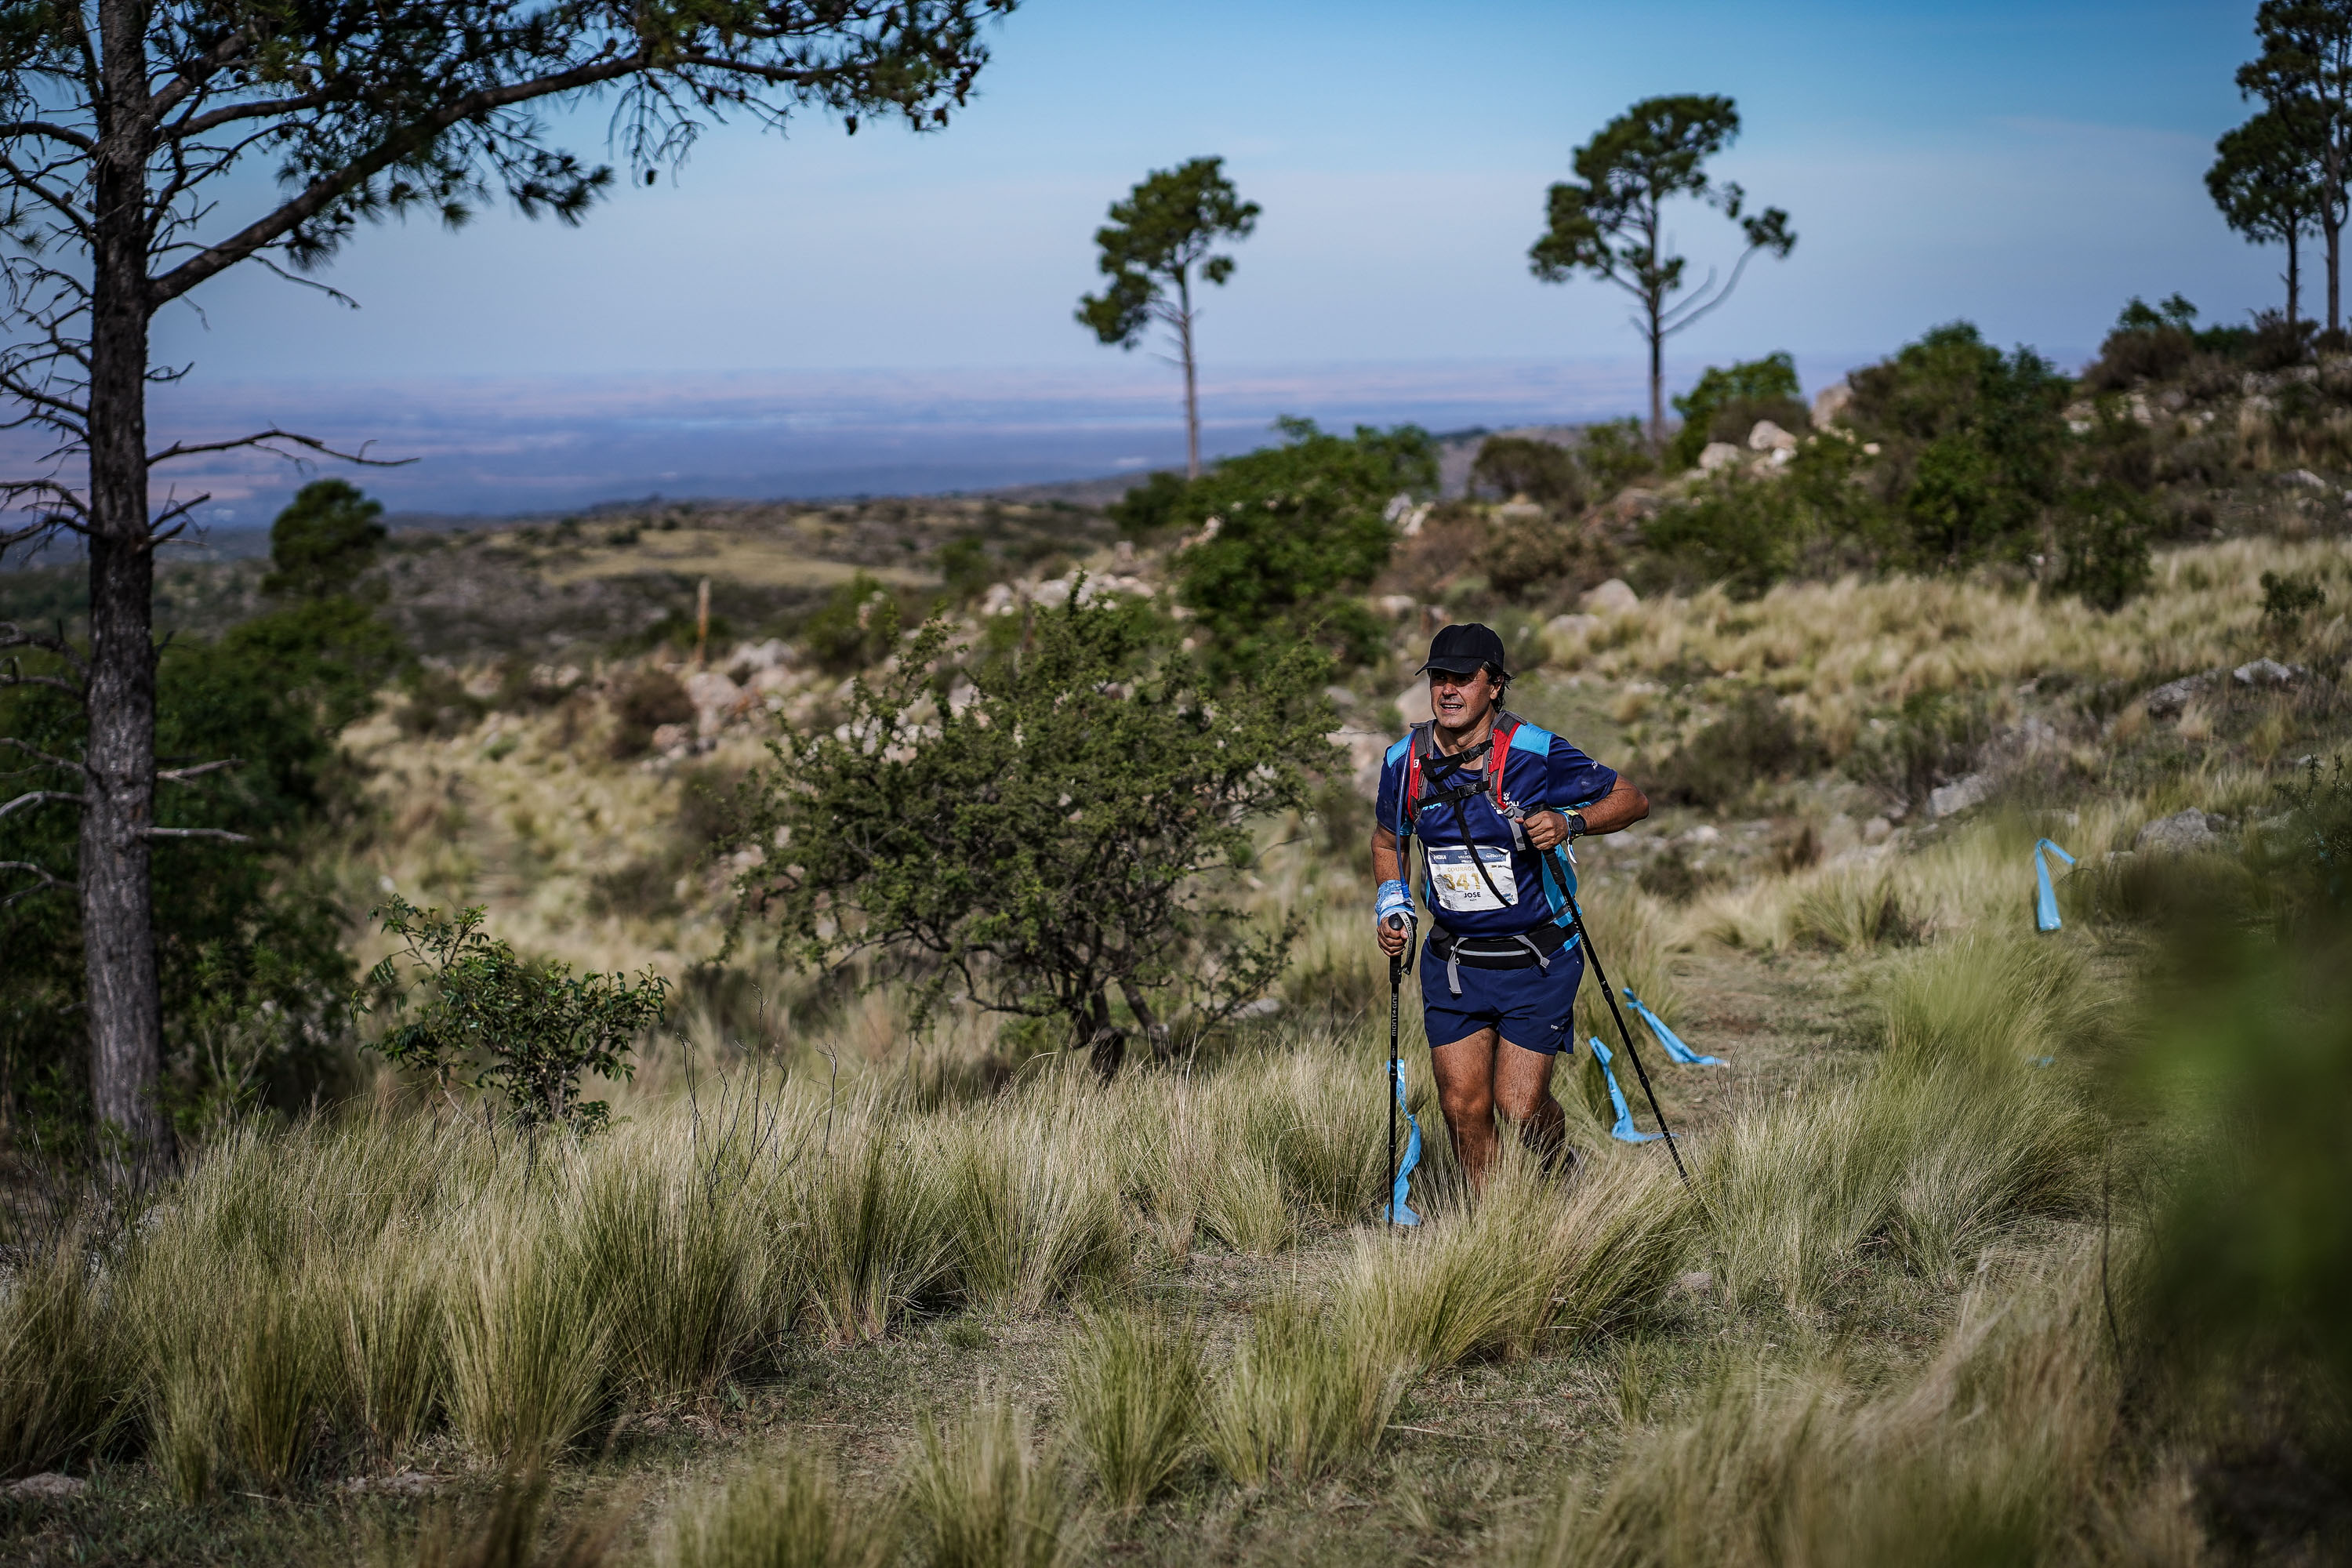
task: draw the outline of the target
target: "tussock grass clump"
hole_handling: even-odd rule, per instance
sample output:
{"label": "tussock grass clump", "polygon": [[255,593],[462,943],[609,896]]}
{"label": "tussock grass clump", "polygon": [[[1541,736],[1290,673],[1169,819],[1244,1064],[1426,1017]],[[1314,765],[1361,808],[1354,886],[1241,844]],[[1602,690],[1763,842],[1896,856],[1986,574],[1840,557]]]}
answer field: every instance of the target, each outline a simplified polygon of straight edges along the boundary
{"label": "tussock grass clump", "polygon": [[71,1230],[30,1258],[12,1278],[0,1282],[0,1477],[27,1474],[48,1468],[89,1446],[110,1421],[110,1401],[119,1373],[112,1363],[110,1325],[85,1253],[85,1237]]}
{"label": "tussock grass clump", "polygon": [[2116,1458],[2116,1392],[2112,1363],[2103,1351],[2095,1243],[1997,1306],[1972,1297],[1937,1357],[1915,1377],[1873,1397],[1861,1394],[1822,1368],[1773,1371],[1747,1359],[1727,1360],[1690,1419],[1637,1436],[1596,1499],[1573,1482],[1549,1520],[1499,1555],[1525,1568],[1632,1568],[1699,1562],[1736,1564],[1894,1562],[1943,1563],[2174,1559],[2148,1548],[2195,1540],[2188,1489],[2162,1472],[2137,1473]]}
{"label": "tussock grass clump", "polygon": [[533,1468],[503,1476],[488,1503],[468,1521],[447,1510],[436,1510],[409,1542],[385,1542],[374,1556],[386,1568],[601,1568],[620,1559],[619,1542],[626,1528],[632,1499],[625,1498],[586,1513],[551,1535],[544,1529],[553,1489],[544,1469]]}
{"label": "tussock grass clump", "polygon": [[1464,1211],[1433,1219],[1423,1234],[1374,1234],[1359,1239],[1336,1291],[1336,1311],[1353,1340],[1390,1347],[1416,1373],[1451,1365],[1475,1356],[1524,1354],[1542,1331],[1589,1334],[1654,1300],[1677,1270],[1695,1237],[1691,1202],[1670,1173],[1652,1162],[1596,1156],[1567,1190],[1515,1142],[1507,1142],[1481,1194]]}
{"label": "tussock grass clump", "polygon": [[333,1404],[342,1373],[341,1326],[326,1288],[331,1268],[323,1256],[312,1266],[289,1228],[300,1220],[265,1213],[256,1200],[270,1187],[248,1145],[182,1191],[179,1203],[155,1210],[146,1233],[127,1255],[119,1284],[121,1329],[131,1356],[139,1401],[157,1463],[182,1500],[199,1501],[226,1480],[248,1489],[281,1487],[307,1460],[319,1419]]}
{"label": "tussock grass clump", "polygon": [[409,1448],[425,1433],[443,1398],[447,1382],[446,1341],[443,1330],[443,1268],[414,1237],[387,1236],[375,1248],[346,1267],[341,1277],[341,1399],[348,1422],[364,1436],[380,1458]]}
{"label": "tussock grass clump", "polygon": [[919,1559],[930,1568],[1050,1568],[1075,1560],[1079,1544],[1072,1497],[1061,1470],[1038,1454],[1030,1437],[1028,1415],[1005,1397],[984,1388],[962,1419],[943,1425],[928,1417],[922,1425],[908,1482],[909,1502],[919,1521]]}
{"label": "tussock grass clump", "polygon": [[831,1466],[807,1456],[780,1452],[740,1470],[722,1484],[689,1497],[673,1514],[654,1554],[660,1568],[879,1568],[898,1547],[898,1520],[889,1510],[843,1498]]}
{"label": "tussock grass clump", "polygon": [[604,1380],[611,1329],[587,1271],[536,1218],[518,1215],[510,1194],[508,1204],[485,1208],[459,1240],[446,1289],[449,1368],[448,1408],[453,1429],[476,1453],[512,1464],[534,1465],[560,1453],[585,1432],[593,1419]]}
{"label": "tussock grass clump", "polygon": [[877,1339],[946,1274],[954,1256],[940,1188],[917,1148],[887,1123],[869,1119],[841,1128],[831,1156],[818,1156],[795,1195],[786,1222],[798,1242],[808,1282],[810,1304],[829,1339],[844,1344]]}
{"label": "tussock grass clump", "polygon": [[1200,1324],[1162,1309],[1115,1309],[1081,1312],[1079,1330],[1064,1360],[1064,1392],[1069,1427],[1106,1500],[1122,1510],[1135,1510],[1170,1483],[1194,1449],[1201,1415],[1203,1336]]}
{"label": "tussock grass clump", "polygon": [[1403,1390],[1404,1374],[1390,1353],[1335,1322],[1320,1302],[1301,1294],[1286,1292],[1260,1306],[1233,1360],[1207,1399],[1203,1442],[1221,1472],[1244,1486],[1263,1486],[1277,1476],[1302,1482],[1371,1456]]}
{"label": "tussock grass clump", "polygon": [[684,1396],[709,1391],[730,1372],[760,1326],[763,1253],[739,1182],[711,1180],[677,1160],[677,1146],[639,1136],[613,1140],[580,1170],[564,1220],[572,1257],[566,1264],[583,1270],[609,1334],[614,1371],[629,1392],[650,1397]]}
{"label": "tussock grass clump", "polygon": [[1059,1105],[1021,1107],[999,1115],[947,1122],[937,1131],[929,1157],[941,1176],[944,1228],[953,1239],[952,1276],[966,1300],[1003,1310],[1034,1311],[1088,1282],[1108,1283],[1125,1275],[1130,1259],[1116,1166],[1108,1152],[1115,1133],[1094,1106],[1066,1099]]}
{"label": "tussock grass clump", "polygon": [[2076,1074],[2061,1059],[2103,1038],[2111,1001],[2079,957],[2063,946],[2021,939],[1969,939],[1923,953],[1887,984],[1884,1057],[1861,1079],[1747,1111],[1714,1138],[1700,1173],[1727,1289],[1739,1298],[1773,1283],[1791,1303],[1818,1300],[1833,1272],[1874,1237],[1890,1244],[1924,1274],[1949,1273],[1959,1252],[2025,1216],[2080,1210],[2104,1132],[2076,1088]]}

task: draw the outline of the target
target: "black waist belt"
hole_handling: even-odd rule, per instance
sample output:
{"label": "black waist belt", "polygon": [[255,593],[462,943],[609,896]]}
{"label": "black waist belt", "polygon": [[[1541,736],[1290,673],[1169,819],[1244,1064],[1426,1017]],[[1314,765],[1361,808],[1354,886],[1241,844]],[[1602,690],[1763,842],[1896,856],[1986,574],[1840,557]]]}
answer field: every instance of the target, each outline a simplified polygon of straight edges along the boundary
{"label": "black waist belt", "polygon": [[1507,970],[1538,966],[1549,972],[1551,957],[1566,945],[1570,933],[1549,920],[1528,931],[1503,936],[1459,937],[1441,927],[1433,928],[1427,943],[1428,952],[1446,964],[1451,994],[1461,995],[1458,970],[1464,966],[1478,969]]}

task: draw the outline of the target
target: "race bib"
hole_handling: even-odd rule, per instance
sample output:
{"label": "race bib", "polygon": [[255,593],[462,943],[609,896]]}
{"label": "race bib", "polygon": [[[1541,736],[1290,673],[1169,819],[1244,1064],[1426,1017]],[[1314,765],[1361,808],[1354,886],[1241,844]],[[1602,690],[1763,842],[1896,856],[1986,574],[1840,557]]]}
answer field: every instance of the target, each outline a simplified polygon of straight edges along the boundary
{"label": "race bib", "polygon": [[1430,846],[1426,849],[1431,886],[1439,907],[1449,911],[1463,912],[1497,910],[1518,902],[1518,890],[1508,848],[1497,846],[1478,846],[1475,852],[1486,869],[1483,877],[1467,847]]}

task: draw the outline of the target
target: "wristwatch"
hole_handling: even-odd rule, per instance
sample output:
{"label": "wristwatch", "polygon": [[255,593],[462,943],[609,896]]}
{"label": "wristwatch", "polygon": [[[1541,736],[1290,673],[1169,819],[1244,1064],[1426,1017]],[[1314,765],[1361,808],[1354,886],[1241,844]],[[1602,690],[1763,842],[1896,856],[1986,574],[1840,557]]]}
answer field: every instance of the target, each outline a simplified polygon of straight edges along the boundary
{"label": "wristwatch", "polygon": [[1568,836],[1570,839],[1584,835],[1588,830],[1580,810],[1576,808],[1570,808],[1560,812],[1568,826]]}

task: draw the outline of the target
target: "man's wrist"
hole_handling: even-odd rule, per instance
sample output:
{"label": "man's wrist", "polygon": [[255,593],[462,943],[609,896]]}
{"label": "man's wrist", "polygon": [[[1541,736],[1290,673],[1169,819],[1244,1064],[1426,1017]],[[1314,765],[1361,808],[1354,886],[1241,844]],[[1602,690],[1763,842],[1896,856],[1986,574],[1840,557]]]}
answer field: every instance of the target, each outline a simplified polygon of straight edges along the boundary
{"label": "man's wrist", "polygon": [[1393,919],[1401,919],[1410,924],[1413,917],[1413,907],[1408,886],[1402,879],[1393,879],[1381,883],[1376,893],[1375,905],[1376,923],[1385,924]]}

